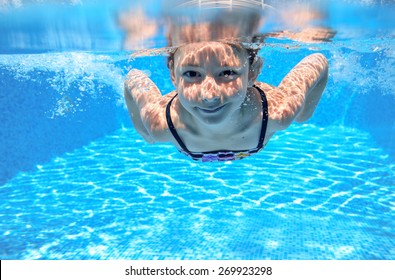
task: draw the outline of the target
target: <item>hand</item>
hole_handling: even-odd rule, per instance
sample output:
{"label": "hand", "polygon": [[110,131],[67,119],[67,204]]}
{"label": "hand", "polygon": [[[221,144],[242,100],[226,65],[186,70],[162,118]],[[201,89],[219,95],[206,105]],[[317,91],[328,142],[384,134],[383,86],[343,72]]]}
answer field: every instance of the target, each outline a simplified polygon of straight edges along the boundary
{"label": "hand", "polygon": [[268,37],[277,38],[285,38],[300,42],[309,43],[311,43],[330,42],[333,37],[334,37],[336,33],[337,32],[333,30],[328,28],[312,27],[304,29],[302,31],[298,32],[291,32],[286,30],[284,31],[272,33],[269,34]]}

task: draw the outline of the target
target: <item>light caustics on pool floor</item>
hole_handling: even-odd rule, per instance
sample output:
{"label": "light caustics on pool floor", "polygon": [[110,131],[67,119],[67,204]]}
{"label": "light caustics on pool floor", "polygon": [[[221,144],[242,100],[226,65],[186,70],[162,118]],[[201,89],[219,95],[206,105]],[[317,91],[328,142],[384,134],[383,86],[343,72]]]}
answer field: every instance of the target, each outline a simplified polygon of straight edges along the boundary
{"label": "light caustics on pool floor", "polygon": [[146,145],[132,129],[121,129],[82,148],[37,167],[36,171],[20,173],[0,188],[2,200],[0,259],[218,259],[395,259],[395,195],[393,189],[395,182],[395,164],[382,150],[375,147],[368,133],[339,127],[319,128],[313,125],[292,125],[289,130],[274,137],[264,151],[253,157],[237,162],[204,164],[191,161],[169,145]]}

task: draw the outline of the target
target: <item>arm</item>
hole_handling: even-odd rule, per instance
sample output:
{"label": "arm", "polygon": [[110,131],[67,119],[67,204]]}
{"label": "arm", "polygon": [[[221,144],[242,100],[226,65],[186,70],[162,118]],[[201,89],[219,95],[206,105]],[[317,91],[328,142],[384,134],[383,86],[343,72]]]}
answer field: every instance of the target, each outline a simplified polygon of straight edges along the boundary
{"label": "arm", "polygon": [[328,78],[328,60],[321,54],[314,54],[305,58],[292,69],[281,82],[273,95],[272,101],[273,105],[273,110],[268,114],[272,113],[272,118],[276,120],[278,124],[277,129],[286,129],[293,121],[302,122],[307,121],[312,115],[321,97],[326,85]]}
{"label": "arm", "polygon": [[133,69],[128,74],[124,83],[124,94],[127,107],[134,126],[138,133],[149,143],[155,143],[151,133],[151,120],[155,105],[161,97],[160,91],[152,81],[140,70]]}

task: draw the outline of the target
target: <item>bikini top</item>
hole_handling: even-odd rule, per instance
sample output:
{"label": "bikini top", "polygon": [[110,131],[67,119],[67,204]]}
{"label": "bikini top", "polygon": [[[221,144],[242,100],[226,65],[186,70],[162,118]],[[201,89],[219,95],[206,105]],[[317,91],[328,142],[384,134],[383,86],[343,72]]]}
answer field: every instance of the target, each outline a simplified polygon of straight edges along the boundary
{"label": "bikini top", "polygon": [[259,141],[257,147],[253,149],[232,151],[230,150],[220,150],[205,152],[193,152],[189,151],[177,132],[172,121],[171,116],[170,109],[171,105],[177,94],[170,100],[166,107],[166,118],[169,129],[175,139],[181,148],[180,152],[188,156],[194,160],[204,162],[226,161],[243,159],[252,155],[259,152],[264,146],[264,141],[267,127],[268,119],[268,109],[267,100],[263,90],[254,85],[252,86],[259,91],[262,101],[262,110],[263,114],[260,135]]}

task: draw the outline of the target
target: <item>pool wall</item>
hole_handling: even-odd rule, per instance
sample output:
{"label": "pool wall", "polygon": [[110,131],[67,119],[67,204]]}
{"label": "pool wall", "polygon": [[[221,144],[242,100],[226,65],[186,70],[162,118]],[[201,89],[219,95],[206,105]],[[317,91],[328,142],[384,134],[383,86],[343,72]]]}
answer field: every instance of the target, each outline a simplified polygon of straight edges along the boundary
{"label": "pool wall", "polygon": [[[150,58],[130,63],[127,59],[111,62],[116,69],[121,69],[116,75],[116,81],[120,86],[114,88],[114,80],[108,81],[104,79],[90,80],[91,94],[86,94],[81,97],[81,87],[85,82],[74,82],[69,85],[66,92],[59,93],[59,89],[54,88],[54,77],[60,76],[59,72],[49,70],[45,71],[32,70],[27,77],[21,79],[14,69],[0,64],[0,106],[1,116],[0,137],[1,141],[0,150],[2,157],[0,164],[0,184],[4,183],[20,171],[32,170],[55,157],[83,146],[122,127],[131,127],[131,122],[122,100],[122,83],[123,77],[131,66],[152,70],[152,78],[165,92],[172,87],[168,78],[168,70],[164,67],[164,58]],[[361,76],[339,78],[344,70],[334,65],[326,90],[315,114],[309,122],[318,126],[342,125],[368,131],[380,147],[384,149],[390,156],[395,157],[395,126],[394,122],[395,110],[395,94],[386,92],[379,84],[363,88],[356,83],[351,83],[350,79],[356,81],[366,79],[372,74],[367,71],[358,74]],[[283,76],[302,58],[312,52],[299,50],[287,53],[273,50],[265,54],[265,63],[260,79],[272,84],[278,84]],[[331,64],[337,64],[338,60],[331,52],[324,52]],[[348,76],[354,73],[343,73]],[[374,57],[368,58],[374,61]]]}
{"label": "pool wall", "polygon": [[[88,143],[92,140],[110,133],[120,127],[119,114],[123,111],[116,107],[114,99],[117,97],[112,92],[113,96],[102,98],[93,96],[85,98],[79,105],[85,109],[64,115],[53,117],[51,110],[61,99],[58,94],[54,94],[54,90],[47,84],[45,75],[38,75],[42,83],[29,80],[21,82],[14,80],[14,74],[0,67],[0,88],[1,92],[0,99],[1,121],[1,139],[0,153],[2,157],[0,168],[0,184],[11,178],[19,171],[31,170],[38,164],[44,163],[56,156],[80,147]],[[68,98],[63,98],[63,102],[73,102]],[[109,93],[114,89],[107,88]]]}

